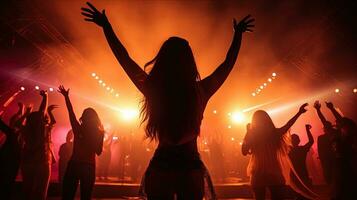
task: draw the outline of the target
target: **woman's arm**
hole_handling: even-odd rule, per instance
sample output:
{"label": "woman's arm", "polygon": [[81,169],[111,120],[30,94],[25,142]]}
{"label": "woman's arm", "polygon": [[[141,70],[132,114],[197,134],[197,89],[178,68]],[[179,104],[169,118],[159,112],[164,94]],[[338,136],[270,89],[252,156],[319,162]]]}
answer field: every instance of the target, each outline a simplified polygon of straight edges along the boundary
{"label": "woman's arm", "polygon": [[320,120],[324,126],[327,126],[328,122],[329,123],[326,119],[321,111],[321,105],[319,101],[315,101],[314,106],[314,107],[316,110]]}
{"label": "woman's arm", "polygon": [[49,106],[48,107],[47,112],[48,112],[50,119],[50,125],[52,125],[56,124],[56,120],[54,116],[53,111],[56,107],[57,108],[59,107],[56,105],[51,105]]}
{"label": "woman's arm", "polygon": [[307,135],[308,137],[308,142],[303,146],[307,149],[305,150],[309,150],[313,144],[314,143],[314,139],[312,134],[311,132],[311,128],[312,128],[310,124],[306,124],[305,126]]}
{"label": "woman's arm", "polygon": [[82,15],[86,16],[85,20],[96,23],[98,26],[102,27],[106,38],[109,45],[112,51],[120,64],[124,70],[131,80],[140,91],[145,94],[144,89],[144,81],[146,80],[147,76],[144,70],[140,68],[138,64],[130,57],[126,49],[116,35],[114,31],[105,14],[105,9],[101,13],[91,4],[87,2],[87,5],[91,8],[82,8]]}
{"label": "woman's arm", "polygon": [[331,111],[335,117],[336,120],[341,120],[342,118],[341,114],[336,110],[332,102],[326,102],[326,105]]}
{"label": "woman's arm", "polygon": [[73,131],[74,134],[78,133],[80,125],[75,115],[72,104],[71,103],[69,96],[69,89],[66,90],[62,84],[60,87],[59,85],[58,92],[60,93],[64,96],[66,104],[66,105],[68,112],[70,121]]}
{"label": "woman's arm", "polygon": [[308,106],[308,103],[306,103],[302,105],[299,110],[298,113],[293,116],[283,127],[279,128],[279,133],[283,134],[287,132],[292,126],[300,116],[302,114],[306,112],[307,111],[305,107]]}
{"label": "woman's arm", "polygon": [[41,90],[40,93],[41,97],[42,95],[42,99],[39,109],[39,111],[44,117],[46,114],[48,103],[48,95],[47,91]]}
{"label": "woman's arm", "polygon": [[250,123],[248,123],[247,126],[247,132],[243,140],[242,146],[241,150],[243,155],[245,156],[251,153],[251,148],[250,141],[249,141],[251,136],[250,133],[251,135],[250,130]]}
{"label": "woman's arm", "polygon": [[233,23],[234,29],[234,34],[232,42],[225,59],[222,64],[220,64],[214,72],[210,75],[201,81],[201,83],[207,98],[211,97],[220,87],[224,82],[227,78],[233,67],[237,59],[238,54],[240,49],[242,36],[242,33],[248,31],[252,32],[251,28],[255,26],[251,24],[255,20],[248,15],[237,24],[235,18]]}

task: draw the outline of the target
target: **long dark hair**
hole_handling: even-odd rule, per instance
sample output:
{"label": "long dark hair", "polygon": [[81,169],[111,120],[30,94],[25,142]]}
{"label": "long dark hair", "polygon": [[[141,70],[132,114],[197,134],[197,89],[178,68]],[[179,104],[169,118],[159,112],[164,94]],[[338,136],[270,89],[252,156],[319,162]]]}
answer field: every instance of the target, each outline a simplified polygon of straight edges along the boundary
{"label": "long dark hair", "polygon": [[86,133],[93,134],[103,134],[104,132],[103,126],[99,117],[97,113],[94,109],[89,107],[90,108],[86,108],[83,112],[82,115],[79,120],[80,120],[82,128],[84,128],[86,129]]}
{"label": "long dark hair", "polygon": [[262,110],[258,110],[253,114],[251,126],[250,125],[251,136],[255,144],[268,143],[270,142],[275,144],[279,144],[280,142],[277,131],[277,130],[271,118],[266,111]]}
{"label": "long dark hair", "polygon": [[142,118],[142,122],[147,122],[146,129],[146,136],[152,140],[163,138],[176,142],[186,133],[191,133],[198,134],[202,116],[201,109],[201,98],[197,82],[200,78],[191,48],[186,40],[178,37],[171,37],[163,44],[155,58],[146,64],[145,68],[153,63],[153,66],[146,81],[147,91],[141,111]]}

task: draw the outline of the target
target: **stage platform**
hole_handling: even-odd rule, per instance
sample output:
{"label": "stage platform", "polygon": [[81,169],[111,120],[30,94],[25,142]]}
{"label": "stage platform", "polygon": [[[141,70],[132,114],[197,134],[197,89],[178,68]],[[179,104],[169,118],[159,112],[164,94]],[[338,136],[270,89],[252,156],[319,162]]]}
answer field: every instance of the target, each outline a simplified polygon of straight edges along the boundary
{"label": "stage platform", "polygon": [[[139,184],[126,183],[110,182],[96,182],[93,193],[93,199],[102,199],[100,200],[109,199],[119,199],[138,199]],[[244,199],[252,199],[253,197],[250,186],[246,183],[229,183],[225,184],[216,184],[214,185],[218,198],[227,200],[229,199],[233,200]],[[57,182],[51,182],[49,187],[48,194],[48,200],[57,200],[61,195],[61,185]],[[321,195],[322,199],[328,199],[326,194],[327,190],[326,186],[321,185],[314,187],[314,191]],[[17,181],[16,188],[16,199],[25,199],[22,195],[22,183]],[[289,199],[293,199],[292,197],[292,193],[288,192]],[[79,195],[79,187],[77,190],[77,195]]]}

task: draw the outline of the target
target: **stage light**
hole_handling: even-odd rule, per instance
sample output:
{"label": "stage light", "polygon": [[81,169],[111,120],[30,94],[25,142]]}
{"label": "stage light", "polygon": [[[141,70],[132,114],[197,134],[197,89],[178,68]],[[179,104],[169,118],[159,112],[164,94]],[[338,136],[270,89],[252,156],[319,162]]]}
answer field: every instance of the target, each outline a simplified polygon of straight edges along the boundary
{"label": "stage light", "polygon": [[232,118],[231,118],[234,123],[240,123],[244,122],[245,117],[243,113],[241,112],[236,112],[232,114]]}
{"label": "stage light", "polygon": [[103,81],[101,80],[97,81],[101,84]]}
{"label": "stage light", "polygon": [[103,82],[102,85],[104,87],[107,85]]}
{"label": "stage light", "polygon": [[118,92],[115,96],[115,97],[119,97],[119,96]]}
{"label": "stage light", "polygon": [[96,73],[92,73],[92,77],[95,77],[96,75]]}
{"label": "stage light", "polygon": [[110,92],[113,93],[114,91],[113,87]]}
{"label": "stage light", "polygon": [[226,115],[231,116],[231,113],[230,112]]}
{"label": "stage light", "polygon": [[109,91],[110,89],[110,87],[105,88]]}
{"label": "stage light", "polygon": [[119,139],[118,136],[113,136],[112,140],[113,139],[114,140],[118,140]]}
{"label": "stage light", "polygon": [[97,76],[95,76],[95,79],[98,80],[100,78]]}
{"label": "stage light", "polygon": [[138,118],[139,116],[139,111],[134,109],[122,109],[121,111],[120,109],[122,119],[126,121],[130,121]]}
{"label": "stage light", "polygon": [[236,139],[233,137],[231,137],[231,141],[234,141]]}
{"label": "stage light", "polygon": [[256,96],[256,92],[255,94],[253,91],[252,96]]}
{"label": "stage light", "polygon": [[231,129],[231,125],[228,125],[228,129]]}
{"label": "stage light", "polygon": [[277,75],[274,71],[272,74],[273,77],[276,77]]}
{"label": "stage light", "polygon": [[213,113],[216,114],[217,114],[217,110],[213,110]]}
{"label": "stage light", "polygon": [[354,88],[353,91],[355,93],[357,93],[357,88]]}
{"label": "stage light", "polygon": [[39,86],[35,86],[35,89],[38,90],[41,88]]}
{"label": "stage light", "polygon": [[257,89],[257,92],[260,92],[261,90],[262,89]]}
{"label": "stage light", "polygon": [[261,86],[260,85],[260,89],[263,89],[265,87]]}
{"label": "stage light", "polygon": [[239,142],[239,145],[242,145],[242,142]]}
{"label": "stage light", "polygon": [[267,86],[267,83],[262,84],[265,86]]}
{"label": "stage light", "polygon": [[50,92],[53,92],[54,90],[51,86],[49,89]]}
{"label": "stage light", "polygon": [[20,89],[21,91],[25,91],[25,87],[21,86]]}
{"label": "stage light", "polygon": [[268,78],[268,82],[272,82],[272,79],[270,78]]}
{"label": "stage light", "polygon": [[335,90],[335,93],[339,93],[340,91],[337,87]]}

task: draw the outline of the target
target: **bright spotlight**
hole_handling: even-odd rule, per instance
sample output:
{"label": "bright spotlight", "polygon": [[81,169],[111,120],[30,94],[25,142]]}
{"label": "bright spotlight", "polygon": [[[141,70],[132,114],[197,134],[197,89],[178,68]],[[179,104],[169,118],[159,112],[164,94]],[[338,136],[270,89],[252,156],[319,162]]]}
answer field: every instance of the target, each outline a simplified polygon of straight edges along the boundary
{"label": "bright spotlight", "polygon": [[231,125],[228,125],[228,129],[231,129]]}
{"label": "bright spotlight", "polygon": [[261,90],[262,89],[257,89],[257,92],[260,92]]}
{"label": "bright spotlight", "polygon": [[112,94],[114,91],[113,87],[110,91]]}
{"label": "bright spotlight", "polygon": [[103,81],[101,80],[97,81],[101,84]]}
{"label": "bright spotlight", "polygon": [[272,82],[272,79],[270,78],[268,78],[268,82]]}
{"label": "bright spotlight", "polygon": [[235,123],[242,123],[244,121],[245,117],[243,113],[241,112],[236,112],[232,114],[232,121]]}
{"label": "bright spotlight", "polygon": [[25,87],[21,86],[20,89],[22,91],[26,90],[25,89]]}
{"label": "bright spotlight", "polygon": [[50,92],[53,92],[54,90],[51,86],[49,89]]}
{"label": "bright spotlight", "polygon": [[231,116],[231,112],[230,112],[226,115]]}
{"label": "bright spotlight", "polygon": [[276,77],[277,75],[274,71],[272,74],[273,77]]}
{"label": "bright spotlight", "polygon": [[104,87],[107,85],[103,82],[102,85]]}
{"label": "bright spotlight", "polygon": [[231,141],[234,141],[236,139],[233,137],[231,137]]}
{"label": "bright spotlight", "polygon": [[252,96],[256,96],[256,92],[255,94],[253,91]]}
{"label": "bright spotlight", "polygon": [[97,76],[95,76],[95,79],[98,80],[100,78]]}
{"label": "bright spotlight", "polygon": [[355,93],[357,93],[357,88],[354,88],[353,91]]}
{"label": "bright spotlight", "polygon": [[96,76],[96,73],[93,73],[91,74],[93,78],[94,77]]}
{"label": "bright spotlight", "polygon": [[260,89],[263,89],[265,87],[261,86],[260,85]]}
{"label": "bright spotlight", "polygon": [[35,86],[35,89],[38,90],[41,88],[39,86]]}
{"label": "bright spotlight", "polygon": [[121,118],[126,121],[130,121],[138,118],[139,116],[139,111],[134,109],[123,109],[119,112],[121,112]]}
{"label": "bright spotlight", "polygon": [[335,93],[339,93],[340,91],[337,87],[335,90]]}
{"label": "bright spotlight", "polygon": [[263,83],[264,86],[267,86],[267,83]]}
{"label": "bright spotlight", "polygon": [[115,97],[119,97],[119,96],[118,92],[115,96]]}
{"label": "bright spotlight", "polygon": [[213,113],[216,114],[217,114],[217,110],[213,110]]}
{"label": "bright spotlight", "polygon": [[110,87],[105,88],[109,91],[110,89]]}

